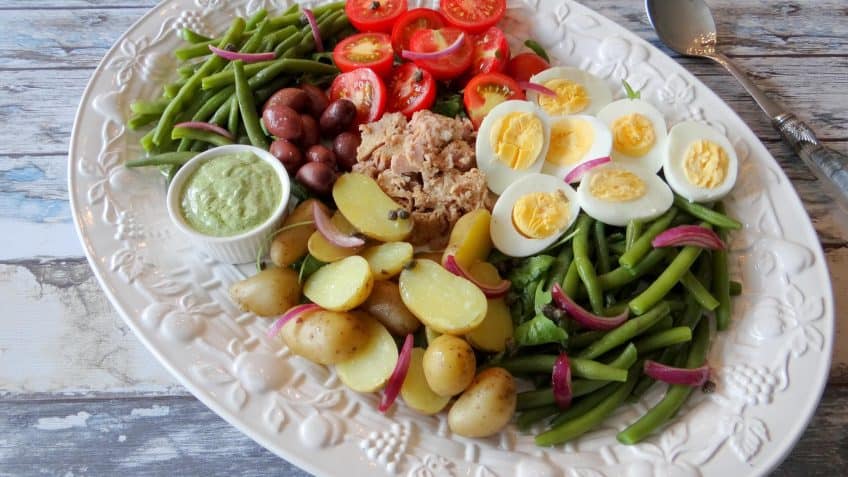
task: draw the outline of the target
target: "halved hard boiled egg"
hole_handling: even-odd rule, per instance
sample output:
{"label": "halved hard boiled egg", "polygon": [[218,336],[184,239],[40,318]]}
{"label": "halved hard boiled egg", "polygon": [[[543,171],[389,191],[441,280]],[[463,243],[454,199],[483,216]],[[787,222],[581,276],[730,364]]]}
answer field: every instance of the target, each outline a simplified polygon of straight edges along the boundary
{"label": "halved hard boiled egg", "polygon": [[494,246],[504,254],[515,257],[525,257],[539,252],[555,242],[575,221],[580,211],[575,191],[560,179],[549,175],[536,173],[527,175],[512,183],[500,196],[494,206],[490,226],[490,233]]}
{"label": "halved hard boiled egg", "polygon": [[602,79],[580,69],[569,67],[553,67],[538,73],[530,78],[531,82],[539,84],[555,92],[556,96],[541,94],[531,90],[527,92],[528,99],[537,103],[547,113],[552,116],[579,114],[593,115],[612,101],[612,92]]}
{"label": "halved hard boiled egg", "polygon": [[550,119],[550,139],[549,146],[542,171],[563,179],[572,169],[589,160],[609,156],[612,148],[612,135],[605,125],[595,117],[585,115],[556,116]]}
{"label": "halved hard boiled egg", "polygon": [[477,133],[476,145],[477,167],[486,174],[488,189],[497,194],[501,194],[511,183],[528,174],[538,173],[541,169],[548,150],[550,132],[549,119],[535,104],[527,101],[512,100],[498,104],[485,117]]}
{"label": "halved hard boiled egg", "polygon": [[623,99],[608,104],[598,112],[597,118],[608,127],[612,134],[612,148],[611,157],[613,161],[639,165],[654,172],[658,172],[663,164],[667,134],[667,128],[665,120],[661,112],[648,102],[638,99]]}
{"label": "halved hard boiled egg", "polygon": [[688,121],[677,124],[670,130],[663,169],[666,180],[674,191],[688,200],[695,202],[708,202],[720,199],[728,194],[736,182],[738,170],[738,160],[735,150],[726,137],[713,127],[698,122]]}
{"label": "halved hard boiled egg", "polygon": [[616,226],[626,226],[630,220],[648,220],[658,217],[670,208],[673,202],[673,194],[664,181],[651,171],[641,167],[628,164],[611,162],[588,171],[582,178],[577,191],[577,197],[581,208],[590,216],[606,224]]}

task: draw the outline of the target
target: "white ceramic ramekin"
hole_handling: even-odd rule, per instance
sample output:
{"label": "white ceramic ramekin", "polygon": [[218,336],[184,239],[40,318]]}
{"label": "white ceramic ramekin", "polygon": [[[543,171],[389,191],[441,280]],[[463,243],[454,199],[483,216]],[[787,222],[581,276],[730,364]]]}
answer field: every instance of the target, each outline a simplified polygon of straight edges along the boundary
{"label": "white ceramic ramekin", "polygon": [[[173,223],[198,246],[200,250],[215,259],[232,264],[246,263],[255,260],[256,253],[283,219],[290,196],[290,180],[286,171],[279,161],[267,151],[252,146],[242,145],[228,145],[210,149],[199,154],[183,165],[173,179],[168,189],[166,202],[169,215]],[[181,210],[181,195],[185,182],[200,165],[221,155],[238,153],[249,152],[267,163],[273,168],[281,183],[281,199],[278,206],[264,223],[248,231],[232,236],[210,236],[195,230],[184,220]]]}

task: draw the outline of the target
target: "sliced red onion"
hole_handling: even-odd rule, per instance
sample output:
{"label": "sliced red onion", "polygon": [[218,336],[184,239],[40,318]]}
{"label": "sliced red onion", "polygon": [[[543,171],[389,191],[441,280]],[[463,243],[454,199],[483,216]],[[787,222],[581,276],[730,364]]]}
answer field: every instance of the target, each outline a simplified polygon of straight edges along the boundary
{"label": "sliced red onion", "polygon": [[570,407],[573,395],[572,390],[571,370],[567,354],[564,352],[557,357],[552,370],[552,390],[556,405],[561,409],[566,409]]}
{"label": "sliced red onion", "polygon": [[399,354],[397,363],[387,383],[378,408],[380,412],[385,413],[392,405],[396,399],[401,389],[409,369],[414,339],[412,334],[407,334]]}
{"label": "sliced red onion", "polygon": [[190,121],[179,123],[174,125],[174,127],[179,127],[191,129],[203,130],[218,134],[232,140],[234,139],[233,135],[227,130],[215,124],[206,122],[194,121]]}
{"label": "sliced red onion", "polygon": [[209,49],[216,55],[230,61],[240,60],[246,63],[250,63],[262,61],[274,60],[276,56],[275,52],[249,53],[235,52],[219,48],[209,44]]}
{"label": "sliced red onion", "polygon": [[607,156],[590,160],[579,165],[573,169],[565,176],[564,181],[569,184],[580,181],[587,172],[597,167],[611,162],[611,158]]}
{"label": "sliced red onion", "polygon": [[313,204],[313,217],[317,230],[330,242],[338,247],[347,248],[353,248],[361,246],[365,244],[365,240],[359,237],[345,234],[338,229],[332,222],[326,212],[316,203]]}
{"label": "sliced red onion", "polygon": [[401,55],[402,58],[412,61],[431,60],[436,60],[442,58],[451,54],[458,50],[462,45],[465,39],[465,34],[461,33],[454,42],[445,49],[433,52],[417,52],[409,50],[402,50]]}
{"label": "sliced red onion", "polygon": [[549,96],[556,96],[557,94],[556,92],[540,84],[527,81],[519,81],[518,84],[523,89],[537,92],[537,93]]}
{"label": "sliced red onion", "polygon": [[320,33],[315,16],[312,10],[304,7],[303,11],[311,30],[315,45],[316,52],[323,52],[324,50],[322,39]]}
{"label": "sliced red onion", "polygon": [[444,266],[447,270],[455,275],[459,276],[468,280],[475,284],[484,294],[488,298],[498,298],[504,296],[509,290],[512,283],[508,280],[502,280],[499,284],[495,285],[485,284],[475,278],[458,263],[453,255],[448,255],[445,261]]}
{"label": "sliced red onion", "polygon": [[653,379],[670,384],[684,385],[696,387],[702,386],[708,381],[710,374],[710,368],[706,365],[696,368],[681,368],[669,366],[652,360],[646,360],[644,363],[644,373]]}
{"label": "sliced red onion", "polygon": [[273,338],[279,333],[287,322],[304,314],[321,309],[318,305],[309,303],[311,304],[304,304],[293,307],[286,312],[272,324],[267,333],[267,338]]}
{"label": "sliced red onion", "polygon": [[664,247],[684,245],[690,245],[712,250],[723,250],[725,245],[718,235],[712,230],[698,225],[680,225],[666,230],[655,237],[651,242],[653,247]]}
{"label": "sliced red onion", "polygon": [[626,321],[629,315],[629,309],[627,308],[621,313],[611,317],[601,316],[593,314],[579,305],[566,295],[558,283],[554,283],[551,293],[553,299],[557,306],[566,311],[571,318],[583,327],[593,330],[610,330],[616,328]]}

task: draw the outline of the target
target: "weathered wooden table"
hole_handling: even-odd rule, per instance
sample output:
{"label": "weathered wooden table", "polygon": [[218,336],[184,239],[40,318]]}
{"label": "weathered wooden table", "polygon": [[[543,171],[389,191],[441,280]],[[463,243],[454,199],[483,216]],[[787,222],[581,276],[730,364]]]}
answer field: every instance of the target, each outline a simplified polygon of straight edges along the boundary
{"label": "weathered wooden table", "polygon": [[[153,4],[148,0],[2,0],[0,8],[0,258],[0,475],[175,475],[305,475],[302,471],[275,457],[220,419],[178,385],[130,333],[108,302],[90,271],[73,228],[67,199],[66,156],[73,115],[84,86],[100,58],[120,35]],[[756,82],[815,126],[821,138],[842,152],[848,152],[848,8],[845,0],[712,0],[726,51],[754,75]],[[837,340],[830,384],[813,422],[777,475],[845,475],[848,462],[848,304],[844,291],[848,282],[848,218],[839,214],[814,178],[785,147],[741,87],[717,66],[702,61],[680,58],[680,62],[700,77],[743,117],[787,171],[812,218],[827,256],[837,301]],[[640,1],[598,0],[585,3],[656,44]]]}

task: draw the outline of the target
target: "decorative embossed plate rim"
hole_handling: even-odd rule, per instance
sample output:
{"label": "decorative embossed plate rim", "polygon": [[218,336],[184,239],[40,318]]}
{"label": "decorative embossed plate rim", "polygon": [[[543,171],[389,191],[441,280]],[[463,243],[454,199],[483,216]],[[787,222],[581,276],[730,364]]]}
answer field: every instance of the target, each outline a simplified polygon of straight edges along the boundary
{"label": "decorative embossed plate rim", "polygon": [[542,450],[511,428],[490,439],[471,440],[451,435],[443,416],[419,417],[400,404],[388,418],[376,412],[376,396],[352,393],[328,370],[291,355],[284,347],[263,337],[267,321],[237,310],[226,297],[226,285],[244,275],[239,270],[198,255],[179,237],[164,213],[164,185],[154,172],[126,170],[121,163],[140,154],[137,135],[123,125],[133,98],[154,96],[173,70],[172,50],[178,43],[175,30],[186,25],[200,31],[220,31],[232,14],[246,15],[261,7],[282,9],[292,0],[172,0],[161,3],[139,20],[108,52],[87,86],[75,119],[69,155],[69,188],[74,221],[91,265],[106,294],[139,339],[203,403],[265,447],[313,473],[325,475],[371,474],[377,469],[389,475],[555,476],[654,475],[738,475],[741,468],[752,474],[765,474],[786,456],[811,418],[826,382],[833,342],[833,300],[824,258],[813,229],[791,184],[760,142],[738,116],[711,91],[666,55],[602,16],[572,1],[511,0],[505,28],[513,44],[532,33],[559,61],[584,68],[608,80],[614,88],[625,78],[663,111],[671,124],[687,118],[707,122],[727,132],[741,160],[741,177],[727,205],[747,226],[731,237],[732,274],[744,282],[744,294],[734,301],[734,326],[718,338],[710,354],[717,384],[716,392],[691,398],[679,420],[641,445],[626,447],[615,442],[615,433],[662,396],[658,385],[637,404],[623,407],[598,430],[564,446]]}

